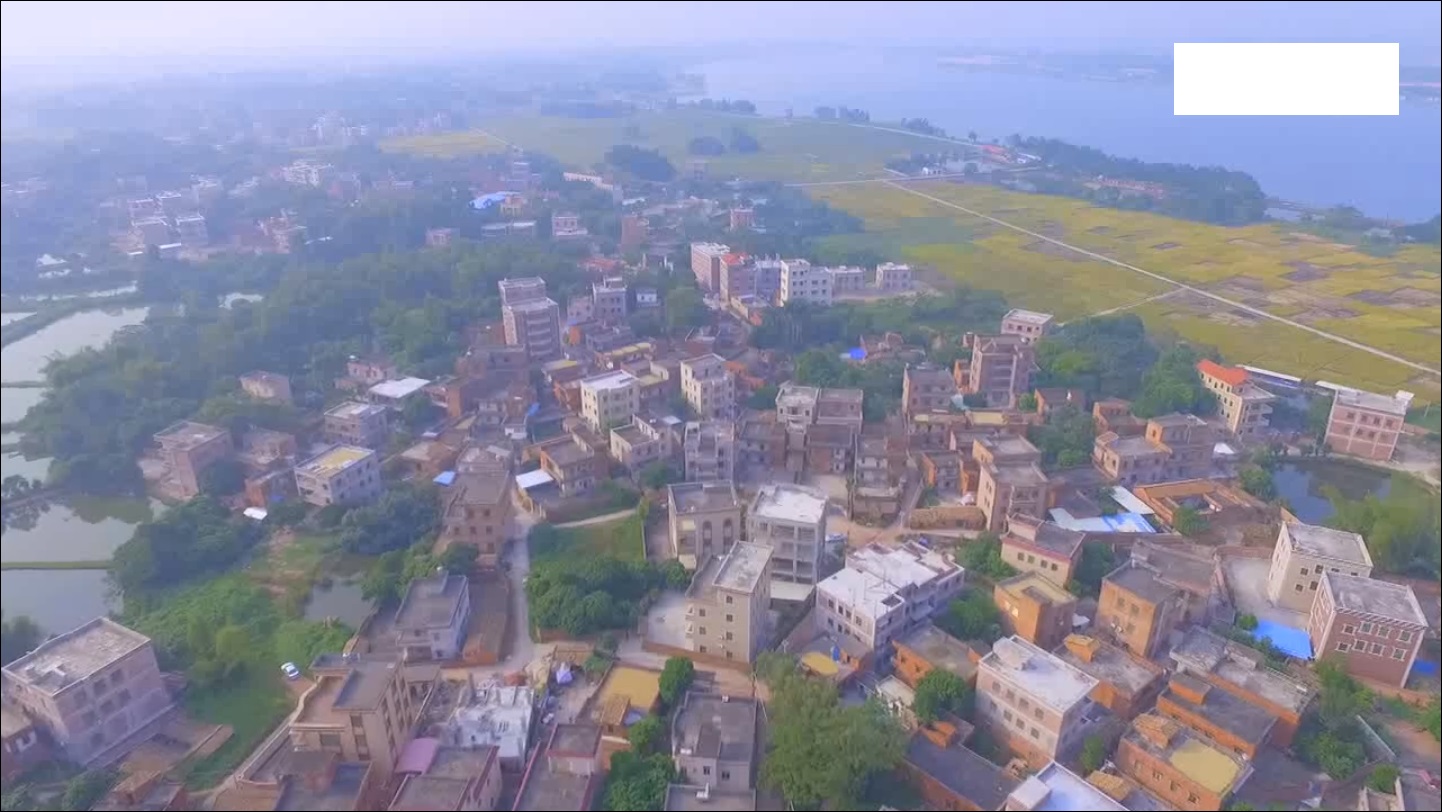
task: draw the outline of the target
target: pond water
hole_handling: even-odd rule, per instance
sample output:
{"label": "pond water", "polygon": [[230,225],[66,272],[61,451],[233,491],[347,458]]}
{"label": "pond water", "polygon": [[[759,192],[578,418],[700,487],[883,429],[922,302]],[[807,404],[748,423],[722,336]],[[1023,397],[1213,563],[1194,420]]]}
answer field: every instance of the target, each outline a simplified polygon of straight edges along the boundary
{"label": "pond water", "polygon": [[11,323],[28,317],[35,314],[32,312],[25,312],[7,311],[5,312],[0,312],[0,325],[7,325]]}
{"label": "pond water", "polygon": [[32,407],[39,403],[43,397],[45,390],[37,387],[0,387],[0,421],[7,424],[19,422]]}
{"label": "pond water", "polygon": [[247,293],[231,293],[224,296],[221,301],[221,306],[228,308],[239,302],[254,303],[262,301],[265,297],[261,294]]}
{"label": "pond water", "polygon": [[120,598],[111,590],[105,570],[54,570],[50,571],[0,571],[0,606],[8,619],[22,614],[30,617],[48,634],[58,634],[72,629],[101,615],[117,612],[121,609]]}
{"label": "pond water", "polygon": [[104,345],[119,329],[143,323],[149,308],[136,307],[110,310],[90,310],[76,313],[59,320],[20,340],[6,346],[0,352],[0,381],[33,381],[43,379],[43,368],[51,356],[72,354],[86,348]]}
{"label": "pond water", "polygon": [[28,294],[17,297],[20,302],[35,302],[66,301],[78,299],[104,299],[136,293],[138,289],[137,285],[133,283],[128,285],[109,289],[55,294]]}
{"label": "pond water", "polygon": [[304,612],[305,620],[320,622],[332,617],[353,629],[357,629],[374,608],[372,602],[362,596],[361,574],[322,580],[312,587]]}
{"label": "pond water", "polygon": [[[120,499],[74,496],[18,510],[6,516],[0,543],[0,560],[9,562],[52,561],[91,561],[108,560],[117,547],[129,540],[138,525],[159,515],[166,509],[163,503],[154,500]],[[56,599],[64,600],[65,596],[57,594]]]}
{"label": "pond water", "polygon": [[1329,486],[1335,488],[1349,499],[1360,499],[1371,493],[1384,498],[1393,488],[1393,473],[1342,460],[1324,459],[1286,462],[1276,467],[1272,475],[1279,495],[1287,501],[1296,517],[1307,523],[1320,524],[1333,515],[1334,509],[1322,491]]}

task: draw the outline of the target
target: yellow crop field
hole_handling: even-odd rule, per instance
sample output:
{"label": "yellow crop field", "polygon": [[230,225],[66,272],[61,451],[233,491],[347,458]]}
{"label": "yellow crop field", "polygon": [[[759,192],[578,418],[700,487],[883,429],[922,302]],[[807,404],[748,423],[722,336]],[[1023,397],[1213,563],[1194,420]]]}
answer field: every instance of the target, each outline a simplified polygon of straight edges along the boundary
{"label": "yellow crop field", "polygon": [[[1269,225],[1232,229],[1094,207],[1078,201],[930,181],[914,185],[927,194],[1263,310],[1423,362],[1438,365],[1439,283],[1437,249],[1410,245],[1390,257],[1377,257]],[[1253,364],[1312,379],[1326,379],[1384,392],[1402,388],[1434,401],[1440,395],[1438,378],[1290,326],[1240,311],[1122,267],[1090,258],[883,183],[810,188],[811,195],[862,218],[877,236],[896,235],[903,258],[969,285],[1001,291],[1011,303],[1055,313],[1064,320],[1116,309],[1137,313],[1155,330],[1218,349],[1229,362]],[[926,223],[924,240],[908,240],[918,223]],[[954,223],[954,236],[946,240],[937,223]]]}
{"label": "yellow crop field", "polygon": [[[384,143],[382,148],[443,157],[503,150],[505,142],[552,156],[570,166],[589,169],[602,162],[605,152],[618,143],[656,149],[668,157],[679,170],[687,171],[693,160],[705,160],[708,173],[717,176],[741,175],[750,178],[795,182],[844,180],[882,176],[886,160],[936,146],[916,135],[807,119],[763,118],[690,109],[644,112],[626,116],[586,119],[525,113],[502,116],[480,122],[480,132],[393,139]],[[698,157],[688,155],[688,143],[696,137],[709,136],[728,142],[734,129],[741,128],[758,139],[762,149],[757,153]]]}

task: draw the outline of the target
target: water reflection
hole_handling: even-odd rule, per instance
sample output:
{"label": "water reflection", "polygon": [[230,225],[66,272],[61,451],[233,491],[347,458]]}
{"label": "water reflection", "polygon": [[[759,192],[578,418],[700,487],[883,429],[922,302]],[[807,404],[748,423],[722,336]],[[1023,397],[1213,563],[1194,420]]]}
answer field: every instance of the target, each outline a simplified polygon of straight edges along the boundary
{"label": "water reflection", "polygon": [[1332,516],[1335,511],[1323,492],[1328,487],[1336,488],[1342,495],[1350,499],[1360,499],[1371,493],[1384,498],[1392,488],[1392,473],[1341,460],[1324,459],[1320,460],[1290,461],[1277,466],[1272,475],[1279,495],[1286,500],[1297,517],[1306,523],[1319,524]]}

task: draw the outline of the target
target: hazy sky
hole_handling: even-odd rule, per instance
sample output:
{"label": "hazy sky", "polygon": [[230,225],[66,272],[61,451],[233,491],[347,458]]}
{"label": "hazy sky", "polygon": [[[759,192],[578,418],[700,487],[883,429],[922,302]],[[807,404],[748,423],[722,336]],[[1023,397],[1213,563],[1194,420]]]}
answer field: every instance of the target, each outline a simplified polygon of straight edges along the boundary
{"label": "hazy sky", "polygon": [[15,2],[3,1],[3,61],[12,64],[123,56],[129,61],[197,56],[228,57],[280,52],[290,58],[342,54],[364,56],[502,53],[543,49],[732,42],[963,43],[1030,44],[1074,47],[1218,40],[1400,41],[1406,45],[1435,46],[1442,28],[1442,4],[1431,2],[910,2],[606,2],[435,2],[424,0],[353,2],[123,2]]}

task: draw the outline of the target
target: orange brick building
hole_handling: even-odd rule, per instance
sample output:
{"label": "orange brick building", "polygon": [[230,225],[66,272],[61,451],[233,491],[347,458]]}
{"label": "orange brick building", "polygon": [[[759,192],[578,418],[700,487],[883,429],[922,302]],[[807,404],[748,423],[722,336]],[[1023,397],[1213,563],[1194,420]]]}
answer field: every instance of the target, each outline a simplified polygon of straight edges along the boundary
{"label": "orange brick building", "polygon": [[1150,661],[1133,656],[1122,649],[1094,637],[1073,634],[1067,637],[1062,645],[1053,652],[1066,663],[1096,679],[1098,684],[1091,694],[1092,699],[1125,720],[1150,707],[1164,686],[1163,669]]}
{"label": "orange brick building", "polygon": [[1046,577],[1036,572],[1024,572],[995,584],[993,592],[994,602],[1000,612],[1003,629],[1009,634],[1014,634],[1044,649],[1050,649],[1060,644],[1070,631],[1076,607],[1076,598]]}
{"label": "orange brick building", "polygon": [[1310,686],[1282,672],[1266,667],[1263,653],[1221,637],[1201,626],[1190,627],[1180,642],[1171,649],[1170,656],[1176,670],[1205,681],[1215,687],[1264,710],[1278,719],[1271,729],[1268,740],[1274,747],[1285,748],[1291,745],[1302,718],[1314,695]]}
{"label": "orange brick building", "polygon": [[1184,812],[1207,812],[1224,808],[1227,801],[1252,773],[1251,766],[1230,753],[1219,748],[1174,720],[1152,714],[1144,714],[1135,719],[1118,744],[1114,758],[1119,770],[1165,802]]}
{"label": "orange brick building", "polygon": [[949,671],[960,676],[969,683],[975,684],[977,667],[982,655],[966,643],[955,638],[928,622],[892,642],[894,652],[893,669],[897,677],[914,689],[922,678],[933,670],[939,668]]}

